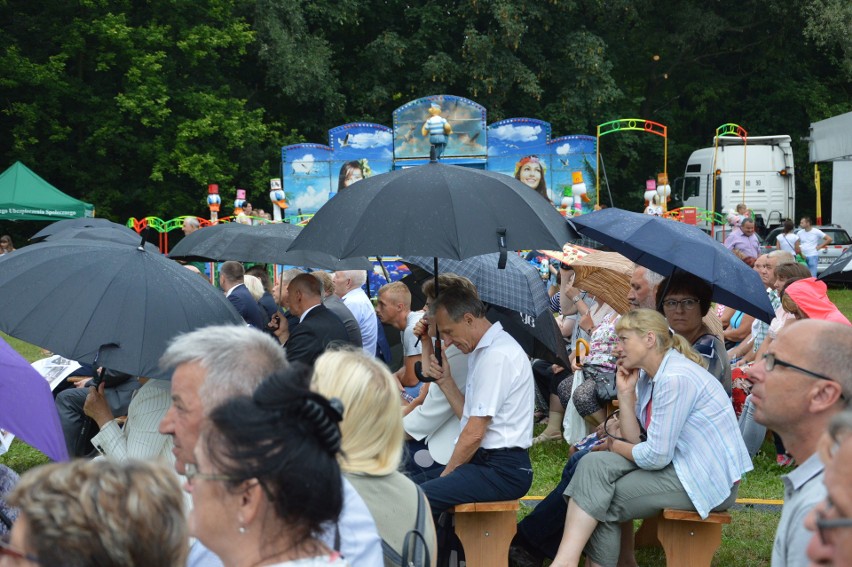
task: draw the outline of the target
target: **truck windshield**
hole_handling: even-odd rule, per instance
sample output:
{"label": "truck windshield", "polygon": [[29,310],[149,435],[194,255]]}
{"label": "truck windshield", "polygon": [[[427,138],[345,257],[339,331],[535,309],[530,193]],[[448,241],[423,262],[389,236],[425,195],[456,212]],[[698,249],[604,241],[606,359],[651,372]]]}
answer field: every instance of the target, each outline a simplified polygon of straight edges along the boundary
{"label": "truck windshield", "polygon": [[695,176],[688,176],[684,178],[683,191],[683,199],[685,200],[691,197],[695,196],[699,196],[700,178]]}

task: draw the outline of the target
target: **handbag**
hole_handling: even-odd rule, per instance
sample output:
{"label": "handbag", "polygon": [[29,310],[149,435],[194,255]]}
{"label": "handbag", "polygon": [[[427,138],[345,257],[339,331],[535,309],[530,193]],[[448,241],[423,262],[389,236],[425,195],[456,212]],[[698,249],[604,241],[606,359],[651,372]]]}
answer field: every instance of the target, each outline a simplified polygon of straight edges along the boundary
{"label": "handbag", "polygon": [[595,393],[598,401],[603,403],[617,399],[616,377],[615,372],[601,370],[599,367],[591,366],[584,369],[585,373],[591,373],[591,377],[595,382]]}
{"label": "handbag", "polygon": [[386,561],[401,567],[427,567],[431,565],[429,552],[425,536],[425,514],[423,502],[426,497],[419,485],[415,485],[418,496],[418,502],[415,527],[407,532],[403,540],[402,556],[398,553],[382,538],[382,545],[383,555]]}

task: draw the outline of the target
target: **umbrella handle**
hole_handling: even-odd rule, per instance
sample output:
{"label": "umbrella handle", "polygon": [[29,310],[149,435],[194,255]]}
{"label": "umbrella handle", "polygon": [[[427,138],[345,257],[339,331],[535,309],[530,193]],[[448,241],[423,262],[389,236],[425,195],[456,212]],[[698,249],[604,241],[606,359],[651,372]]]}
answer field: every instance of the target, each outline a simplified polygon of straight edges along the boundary
{"label": "umbrella handle", "polygon": [[585,339],[579,338],[576,341],[574,350],[576,363],[580,366],[580,347],[583,347],[584,351],[583,356],[587,356],[590,351],[590,345]]}
{"label": "umbrella handle", "polygon": [[420,382],[434,382],[437,380],[434,378],[429,376],[425,376],[422,371],[422,361],[416,361],[414,367],[414,371],[416,376]]}

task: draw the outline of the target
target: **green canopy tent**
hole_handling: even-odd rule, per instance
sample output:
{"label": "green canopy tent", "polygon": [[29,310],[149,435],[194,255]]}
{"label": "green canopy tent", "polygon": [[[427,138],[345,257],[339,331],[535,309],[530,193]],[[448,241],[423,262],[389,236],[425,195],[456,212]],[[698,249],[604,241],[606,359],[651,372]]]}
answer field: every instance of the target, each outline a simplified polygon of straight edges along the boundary
{"label": "green canopy tent", "polygon": [[67,195],[50,184],[20,162],[17,162],[0,175],[0,220],[39,220],[50,221],[86,217],[92,217],[94,213],[94,206]]}

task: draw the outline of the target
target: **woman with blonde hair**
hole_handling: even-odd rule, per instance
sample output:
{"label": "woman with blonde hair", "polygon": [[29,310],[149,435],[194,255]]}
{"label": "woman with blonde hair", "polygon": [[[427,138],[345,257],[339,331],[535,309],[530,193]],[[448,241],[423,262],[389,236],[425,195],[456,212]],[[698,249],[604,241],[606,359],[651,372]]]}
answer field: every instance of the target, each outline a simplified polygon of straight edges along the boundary
{"label": "woman with blonde hair", "polygon": [[402,408],[400,404],[397,383],[385,365],[359,351],[340,350],[326,352],[316,360],[311,387],[321,395],[340,399],[344,408],[343,419],[340,425],[342,439],[340,465],[344,474],[368,506],[383,542],[386,566],[399,565],[406,546],[423,556],[423,541],[408,533],[417,528],[425,540],[431,564],[436,562],[436,536],[429,505],[419,488],[399,471],[403,448]]}
{"label": "woman with blonde hair", "polygon": [[654,516],[665,508],[696,510],[703,519],[712,511],[724,510],[734,503],[741,475],[752,469],[730,402],[720,382],[702,367],[702,358],[685,339],[672,331],[661,314],[648,309],[637,309],[623,316],[616,325],[618,344],[615,350],[618,360],[617,387],[621,413],[617,430],[611,422],[604,425],[609,436],[602,440],[593,453],[582,459],[564,495],[570,498],[563,537],[552,567],[576,567],[584,550],[591,565],[616,566],[620,550],[620,522]]}
{"label": "woman with blonde hair", "polygon": [[18,516],[13,526],[9,542],[0,547],[0,565],[9,557],[34,564],[70,567],[146,567],[150,566],[177,567],[185,564],[189,536],[183,509],[183,498],[177,477],[173,471],[160,464],[138,461],[120,463],[104,460],[76,460],[69,463],[49,464],[31,470],[24,474],[7,501],[10,505],[18,508]]}

